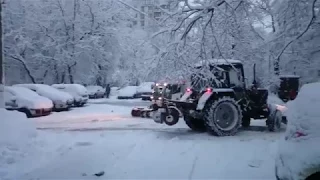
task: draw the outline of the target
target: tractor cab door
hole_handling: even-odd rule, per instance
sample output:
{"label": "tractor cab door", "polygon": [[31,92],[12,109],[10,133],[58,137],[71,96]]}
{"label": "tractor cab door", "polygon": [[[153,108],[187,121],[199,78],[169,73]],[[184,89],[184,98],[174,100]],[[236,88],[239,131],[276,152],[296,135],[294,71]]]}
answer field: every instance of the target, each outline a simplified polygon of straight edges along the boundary
{"label": "tractor cab door", "polygon": [[240,99],[244,96],[246,92],[245,91],[245,84],[244,79],[242,66],[239,66],[241,67],[235,65],[234,67],[230,67],[227,72],[228,76],[229,87],[234,90],[236,98],[236,99]]}

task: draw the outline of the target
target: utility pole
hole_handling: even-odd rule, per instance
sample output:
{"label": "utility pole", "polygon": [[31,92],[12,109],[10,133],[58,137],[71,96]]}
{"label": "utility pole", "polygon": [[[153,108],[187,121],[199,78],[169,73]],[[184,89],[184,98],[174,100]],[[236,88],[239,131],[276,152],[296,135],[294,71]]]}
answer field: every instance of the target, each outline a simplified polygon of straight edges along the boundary
{"label": "utility pole", "polygon": [[3,31],[2,26],[3,28],[2,17],[2,8],[3,2],[4,1],[0,0],[0,108],[4,108],[5,107],[4,96],[4,67],[3,48]]}

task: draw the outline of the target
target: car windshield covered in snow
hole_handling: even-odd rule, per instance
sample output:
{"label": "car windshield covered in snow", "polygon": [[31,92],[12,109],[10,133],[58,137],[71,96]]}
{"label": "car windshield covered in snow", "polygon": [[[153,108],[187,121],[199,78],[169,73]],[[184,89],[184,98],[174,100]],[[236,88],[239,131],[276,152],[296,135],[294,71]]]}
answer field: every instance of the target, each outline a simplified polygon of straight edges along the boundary
{"label": "car windshield covered in snow", "polygon": [[20,96],[36,97],[39,97],[39,95],[35,92],[26,88],[22,87],[19,87],[15,86],[17,87],[6,87],[8,88],[17,95]]}

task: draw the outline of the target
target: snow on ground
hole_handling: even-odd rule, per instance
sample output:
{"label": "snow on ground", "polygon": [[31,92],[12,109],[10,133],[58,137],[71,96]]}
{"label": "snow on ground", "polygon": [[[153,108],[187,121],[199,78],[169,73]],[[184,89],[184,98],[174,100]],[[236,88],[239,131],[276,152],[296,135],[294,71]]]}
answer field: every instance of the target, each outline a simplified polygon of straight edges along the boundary
{"label": "snow on ground", "polygon": [[64,152],[60,154],[60,158],[57,158],[45,166],[35,169],[20,178],[61,179],[95,179],[93,174],[101,171],[105,172],[104,176],[98,179],[202,179],[206,178],[215,179],[274,179],[274,154],[277,144],[275,140],[278,139],[279,134],[270,134],[264,135],[260,133],[249,133],[245,136],[219,138],[210,136],[205,133],[201,134],[192,133],[188,131],[156,131],[152,132],[140,131],[129,131],[124,131],[75,132],[71,133],[64,133],[57,135],[68,146]]}
{"label": "snow on ground", "polygon": [[[44,143],[39,157],[29,156],[34,159],[29,158],[29,166],[25,163],[16,164],[16,173],[13,169],[8,174],[14,179],[97,179],[92,175],[101,171],[106,173],[100,179],[202,179],[206,178],[214,179],[274,179],[274,159],[278,140],[282,133],[270,133],[260,126],[259,130],[242,131],[235,137],[217,137],[211,136],[206,133],[195,133],[189,130],[182,120],[175,126],[168,126],[154,123],[151,119],[132,118],[130,112],[132,107],[124,105],[130,101],[122,100],[122,105],[113,106],[111,101],[104,104],[90,104],[83,108],[75,108],[68,112],[53,113],[49,116],[29,119],[34,122],[37,128],[42,130],[38,132]],[[257,121],[252,124],[264,125],[265,121]],[[42,158],[47,156],[47,159]]]}
{"label": "snow on ground", "polygon": [[108,104],[124,106],[132,107],[137,106],[146,106],[150,105],[151,102],[149,101],[142,101],[141,98],[137,99],[117,99],[117,96],[111,96],[110,98],[94,99],[89,99],[88,103],[93,104]]}

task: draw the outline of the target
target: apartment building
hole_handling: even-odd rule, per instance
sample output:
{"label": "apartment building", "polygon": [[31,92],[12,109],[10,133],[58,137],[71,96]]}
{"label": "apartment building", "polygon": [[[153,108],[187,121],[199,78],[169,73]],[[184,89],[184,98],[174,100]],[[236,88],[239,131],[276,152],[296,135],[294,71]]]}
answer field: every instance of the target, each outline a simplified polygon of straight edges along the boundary
{"label": "apartment building", "polygon": [[138,10],[143,13],[136,12],[135,19],[136,19],[133,23],[134,26],[137,26],[142,28],[145,29],[155,28],[158,24],[157,20],[159,22],[165,13],[165,11],[170,11],[172,7],[171,8],[172,2],[175,0],[132,0],[134,7]]}

